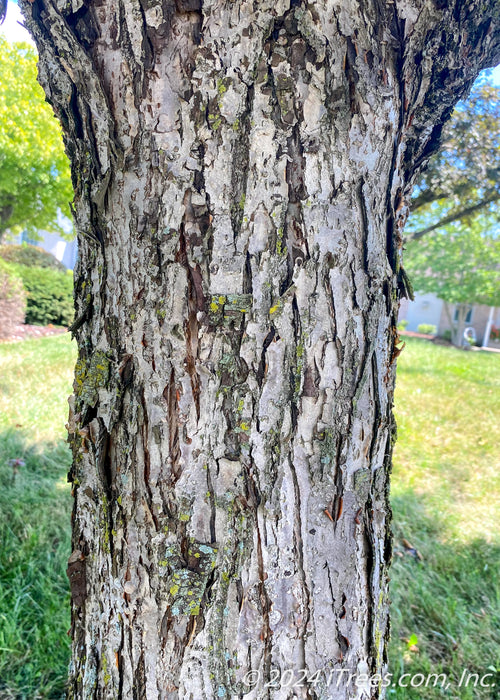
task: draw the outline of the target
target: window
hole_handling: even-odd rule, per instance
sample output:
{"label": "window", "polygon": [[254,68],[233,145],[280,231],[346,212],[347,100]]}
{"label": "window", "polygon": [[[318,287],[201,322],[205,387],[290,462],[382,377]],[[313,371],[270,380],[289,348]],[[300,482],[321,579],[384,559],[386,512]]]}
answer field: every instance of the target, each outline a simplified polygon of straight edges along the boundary
{"label": "window", "polygon": [[21,242],[27,244],[35,246],[39,245],[39,241],[30,238],[26,230],[23,230],[23,231],[21,235]]}
{"label": "window", "polygon": [[[471,322],[473,309],[471,305],[467,307],[467,312],[465,318],[465,323],[469,324]],[[455,323],[458,322],[459,311],[459,307],[457,305],[455,308],[453,319]]]}

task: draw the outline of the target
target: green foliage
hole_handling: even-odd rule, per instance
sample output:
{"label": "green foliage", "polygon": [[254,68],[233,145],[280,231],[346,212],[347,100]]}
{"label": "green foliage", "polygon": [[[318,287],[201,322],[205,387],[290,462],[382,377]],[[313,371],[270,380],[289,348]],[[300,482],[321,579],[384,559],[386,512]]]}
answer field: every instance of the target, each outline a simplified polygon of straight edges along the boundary
{"label": "green foliage", "polygon": [[416,290],[423,293],[432,292],[445,301],[454,304],[485,304],[491,306],[500,306],[500,240],[495,231],[487,228],[482,220],[476,219],[468,228],[452,225],[434,231],[418,240],[408,242],[405,266]]}
{"label": "green foliage", "polygon": [[26,305],[26,294],[24,290],[22,281],[15,268],[0,258],[0,338],[7,338],[11,336],[16,326],[23,323]]}
{"label": "green foliage", "polygon": [[417,328],[418,332],[423,334],[434,335],[437,333],[437,329],[435,325],[431,324],[427,324],[423,323],[425,324],[419,324]]}
{"label": "green foliage", "polygon": [[66,326],[70,325],[73,319],[74,310],[73,303],[73,277],[70,271],[62,272],[49,268],[33,268],[22,265],[14,266],[22,279],[24,287],[28,293],[26,317],[26,323],[42,325],[52,324]]}
{"label": "green foliage", "polygon": [[498,234],[498,221],[500,210],[500,89],[481,80],[475,86],[468,101],[460,103],[445,128],[442,148],[430,161],[418,184],[412,204],[414,209],[408,225],[409,237],[405,259],[405,267],[415,289],[420,292],[433,292],[447,303],[456,305],[458,320],[451,332],[453,342],[458,345],[464,343],[462,337],[467,305],[482,304],[493,306],[500,304],[500,240]]}
{"label": "green foliage", "polygon": [[6,230],[16,233],[26,229],[33,238],[40,229],[65,234],[58,222],[59,212],[69,217],[69,202],[72,198],[72,189],[67,158],[64,152],[60,127],[49,105],[45,102],[43,90],[36,80],[36,54],[33,48],[25,44],[10,44],[0,35],[0,120],[2,124],[0,131],[0,239]]}
{"label": "green foliage", "polygon": [[416,646],[418,643],[418,639],[417,635],[413,634],[412,634],[408,640],[407,644],[408,648],[410,648]]}
{"label": "green foliage", "polygon": [[442,148],[431,158],[417,185],[412,202],[413,213],[409,221],[408,228],[410,236],[419,235],[451,222],[460,220],[464,225],[469,225],[478,217],[486,217],[496,222],[500,215],[500,88],[487,83],[483,79],[476,82],[468,99],[458,104],[449,122],[444,126]]}
{"label": "green foliage", "polygon": [[0,257],[9,262],[25,265],[29,267],[52,268],[65,273],[66,269],[63,264],[59,262],[55,256],[39,247],[31,245],[25,244],[19,245],[0,245]]}
{"label": "green foliage", "polygon": [[409,321],[405,319],[403,319],[397,323],[397,329],[400,331],[405,331],[409,323]]}

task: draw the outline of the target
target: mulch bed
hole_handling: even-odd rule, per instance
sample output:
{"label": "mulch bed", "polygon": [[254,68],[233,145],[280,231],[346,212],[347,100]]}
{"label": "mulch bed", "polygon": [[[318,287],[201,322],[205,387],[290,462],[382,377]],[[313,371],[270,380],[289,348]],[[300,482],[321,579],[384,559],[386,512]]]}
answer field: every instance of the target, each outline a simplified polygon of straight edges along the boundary
{"label": "mulch bed", "polygon": [[12,342],[19,341],[31,338],[36,338],[57,335],[67,332],[68,328],[51,325],[45,326],[30,325],[28,324],[23,324],[16,327],[14,333],[8,338],[0,339],[0,342]]}

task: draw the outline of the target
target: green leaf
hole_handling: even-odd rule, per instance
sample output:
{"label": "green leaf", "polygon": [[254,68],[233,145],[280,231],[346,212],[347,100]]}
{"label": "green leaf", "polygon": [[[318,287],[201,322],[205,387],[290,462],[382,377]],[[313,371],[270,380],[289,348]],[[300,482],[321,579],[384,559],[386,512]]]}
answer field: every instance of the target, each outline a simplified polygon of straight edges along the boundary
{"label": "green leaf", "polygon": [[408,224],[410,234],[421,231],[446,219],[450,222],[456,220],[464,225],[483,215],[496,223],[500,216],[500,88],[487,82],[487,78],[480,78],[475,84],[468,99],[458,104],[451,118],[444,128],[441,148],[430,160],[417,183],[412,202],[413,212]]}
{"label": "green leaf", "polygon": [[60,221],[60,214],[70,217],[69,203],[73,195],[68,160],[64,151],[60,126],[45,98],[44,92],[36,79],[36,51],[24,43],[11,44],[0,35],[0,122],[3,126],[0,130],[0,239],[7,230],[17,233],[26,229],[31,237],[36,237],[36,232],[42,230],[64,234]]}
{"label": "green leaf", "polygon": [[408,640],[407,644],[408,648],[415,646],[416,646],[418,642],[418,638],[416,634],[412,634]]}

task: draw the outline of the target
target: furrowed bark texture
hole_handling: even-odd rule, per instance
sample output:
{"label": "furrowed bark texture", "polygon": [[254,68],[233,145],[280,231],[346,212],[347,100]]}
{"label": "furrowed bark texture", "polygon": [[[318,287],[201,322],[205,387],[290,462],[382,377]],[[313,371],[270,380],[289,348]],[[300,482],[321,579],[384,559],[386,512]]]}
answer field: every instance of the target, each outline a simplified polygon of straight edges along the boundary
{"label": "furrowed bark texture", "polygon": [[[69,429],[74,458],[71,476],[74,485],[73,550],[68,568],[73,595],[73,649],[69,696],[75,698],[381,698],[384,689],[338,679],[339,669],[371,674],[385,671],[388,628],[387,568],[390,558],[388,483],[394,427],[391,411],[395,366],[399,291],[407,289],[400,259],[410,180],[437,146],[442,124],[479,71],[498,57],[498,11],[479,2],[324,0],[318,2],[187,0],[35,0],[22,6],[40,51],[40,79],[63,125],[73,173],[80,254],[75,276],[77,315],[74,328],[79,348]],[[285,669],[295,670],[294,681],[314,680],[291,689]]]}

